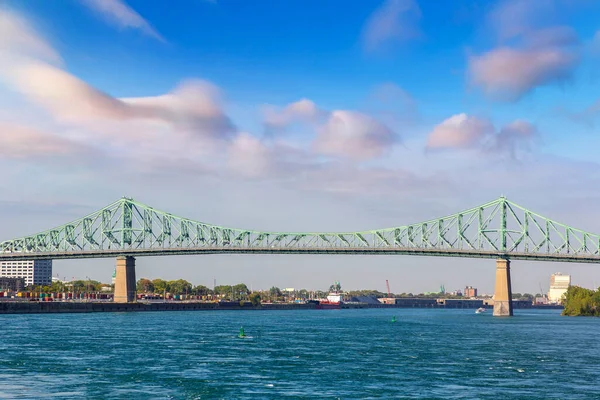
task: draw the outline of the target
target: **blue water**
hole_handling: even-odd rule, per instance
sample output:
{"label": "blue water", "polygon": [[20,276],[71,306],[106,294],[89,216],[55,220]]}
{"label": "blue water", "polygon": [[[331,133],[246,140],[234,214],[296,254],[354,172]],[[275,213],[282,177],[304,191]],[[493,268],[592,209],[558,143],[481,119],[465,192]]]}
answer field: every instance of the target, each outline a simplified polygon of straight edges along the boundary
{"label": "blue water", "polygon": [[[471,310],[362,309],[356,310],[220,311],[38,315],[0,315],[2,334],[0,345],[0,398],[205,399],[317,398],[346,399],[392,398],[451,399],[600,399],[600,319],[560,317],[559,311],[516,310],[513,318],[495,318],[488,314],[477,315]],[[242,324],[248,337],[239,340],[237,334]],[[399,322],[390,322],[395,314]]]}

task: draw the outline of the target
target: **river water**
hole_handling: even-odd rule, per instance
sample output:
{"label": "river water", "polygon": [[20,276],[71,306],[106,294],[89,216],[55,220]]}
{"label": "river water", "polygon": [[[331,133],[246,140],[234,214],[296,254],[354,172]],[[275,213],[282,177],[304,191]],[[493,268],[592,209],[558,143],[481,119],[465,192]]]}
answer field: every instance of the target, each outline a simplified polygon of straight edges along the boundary
{"label": "river water", "polygon": [[[600,399],[600,319],[561,317],[557,310],[516,310],[514,318],[494,318],[490,313],[476,315],[472,310],[381,309],[347,310],[215,311],[38,315],[0,315],[2,334],[0,345],[0,398],[197,399],[265,399],[298,398],[364,399],[373,398],[449,399]],[[248,337],[241,339],[236,336],[242,324]]]}

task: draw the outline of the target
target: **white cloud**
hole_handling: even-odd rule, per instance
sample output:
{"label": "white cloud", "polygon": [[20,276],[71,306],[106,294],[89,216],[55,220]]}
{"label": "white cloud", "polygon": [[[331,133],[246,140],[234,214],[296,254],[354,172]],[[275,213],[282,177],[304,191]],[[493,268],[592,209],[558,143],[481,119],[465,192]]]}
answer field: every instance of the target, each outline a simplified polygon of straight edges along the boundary
{"label": "white cloud", "polygon": [[419,7],[415,0],[385,0],[383,4],[377,9],[373,13],[366,22],[362,37],[366,50],[371,51],[376,50],[386,43],[393,40],[402,41],[415,38],[419,36],[420,32],[417,24],[421,16],[421,12]]}
{"label": "white cloud", "polygon": [[46,110],[60,123],[90,126],[109,121],[120,121],[143,120],[161,122],[185,131],[199,135],[210,136],[217,138],[227,136],[235,127],[224,113],[220,104],[219,90],[208,82],[197,80],[184,81],[170,93],[154,97],[119,99],[102,92],[63,70],[42,62],[31,61],[17,65],[9,71],[5,79],[8,85],[13,87],[32,101]]}
{"label": "white cloud", "polygon": [[21,16],[0,7],[0,73],[14,57],[33,57],[57,64],[62,63],[62,59],[49,43],[37,34]]}
{"label": "white cloud", "polygon": [[471,80],[474,85],[481,87],[486,94],[499,100],[514,101],[519,99],[537,87],[566,80],[570,78],[574,69],[579,64],[579,58],[577,54],[570,51],[565,51],[559,48],[551,48],[535,50],[519,50],[504,47],[495,49],[479,56],[474,56],[469,59]]}
{"label": "white cloud", "polygon": [[488,15],[488,21],[490,25],[494,30],[498,38],[502,41],[507,40],[527,34],[555,20],[555,15],[557,8],[556,0],[538,0],[534,1],[526,0],[500,0]]}
{"label": "white cloud", "polygon": [[132,28],[141,30],[142,32],[159,40],[164,41],[163,37],[154,29],[148,21],[147,21],[134,10],[127,5],[123,0],[80,0],[86,5],[98,13],[110,23],[120,28]]}
{"label": "white cloud", "polygon": [[546,26],[554,21],[558,6],[556,0],[542,0],[538,2],[523,0],[502,1],[490,14],[490,21],[500,45],[482,54],[471,55],[468,60],[470,82],[483,90],[486,95],[496,100],[509,101],[518,100],[538,87],[561,83],[571,78],[574,71],[579,64],[581,51],[577,35],[571,28],[557,25]]}
{"label": "white cloud", "polygon": [[538,135],[537,128],[529,122],[522,120],[516,120],[504,126],[497,132],[490,120],[461,113],[450,117],[434,127],[428,137],[426,148],[430,150],[473,149],[509,156],[515,159],[520,150],[530,151],[534,142]]}
{"label": "white cloud", "polygon": [[452,116],[436,126],[429,135],[426,146],[429,149],[466,149],[480,146],[483,141],[486,137],[494,132],[493,124],[487,119],[470,116],[464,113]]}
{"label": "white cloud", "polygon": [[283,130],[290,125],[298,122],[309,123],[316,123],[325,113],[321,110],[318,109],[315,103],[308,99],[304,98],[289,104],[283,108],[280,108],[269,105],[265,106],[263,114],[265,128],[267,133],[271,133]]}
{"label": "white cloud", "polygon": [[33,128],[29,126],[5,123],[0,120],[0,158],[9,159],[21,159],[28,160],[32,158],[60,158],[75,155],[82,157],[88,157],[93,156],[94,151],[86,146],[66,138]]}
{"label": "white cloud", "polygon": [[[281,131],[298,122],[306,123],[312,139],[311,149],[317,153],[338,158],[347,158],[360,161],[377,158],[387,153],[399,138],[397,134],[385,124],[364,113],[348,110],[334,110],[330,111],[318,108],[312,100],[302,99],[281,108],[271,106],[267,108],[263,118],[268,133],[275,131]],[[315,135],[313,140],[311,135]]]}
{"label": "white cloud", "polygon": [[397,140],[397,136],[391,129],[367,115],[355,111],[335,110],[330,115],[326,123],[318,128],[318,133],[312,147],[318,152],[327,155],[358,160],[364,160],[378,158],[390,150]]}

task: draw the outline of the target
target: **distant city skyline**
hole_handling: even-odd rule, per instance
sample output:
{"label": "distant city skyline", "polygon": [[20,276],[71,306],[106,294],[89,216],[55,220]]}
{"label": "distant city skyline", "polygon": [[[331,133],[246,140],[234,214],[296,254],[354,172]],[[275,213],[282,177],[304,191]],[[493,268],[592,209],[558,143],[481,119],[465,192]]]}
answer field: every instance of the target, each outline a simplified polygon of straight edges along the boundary
{"label": "distant city skyline", "polygon": [[[545,216],[591,232],[600,233],[597,208],[600,197],[600,139],[597,128],[600,81],[596,72],[600,57],[600,2],[556,0],[530,1],[521,0],[440,2],[408,0],[362,1],[342,9],[337,2],[180,1],[175,4],[134,0],[67,0],[59,2],[5,0],[0,7],[0,165],[5,190],[0,193],[0,241],[48,229],[92,212],[125,195],[160,209],[200,221],[239,228],[282,231],[353,231],[396,226],[444,216],[503,196]],[[494,260],[397,256],[239,256],[140,257],[137,261],[137,277],[181,279],[211,287],[213,278],[225,283],[246,283],[256,288],[283,287],[327,288],[336,279],[347,289],[370,288],[384,292],[387,278],[395,293],[435,291],[442,283],[451,291],[471,284],[484,294],[494,292]],[[516,261],[512,263],[513,292],[538,292],[540,283],[547,291],[549,275],[558,271],[571,275],[573,284],[590,288],[600,284],[600,266]],[[62,276],[110,281],[115,263],[113,259],[54,261],[52,270]]]}

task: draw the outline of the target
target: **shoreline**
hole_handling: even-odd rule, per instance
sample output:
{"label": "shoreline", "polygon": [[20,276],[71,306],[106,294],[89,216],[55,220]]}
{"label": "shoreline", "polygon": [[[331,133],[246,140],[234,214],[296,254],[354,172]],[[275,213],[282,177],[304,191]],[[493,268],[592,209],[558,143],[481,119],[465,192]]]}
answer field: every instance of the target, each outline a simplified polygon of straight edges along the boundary
{"label": "shoreline", "polygon": [[[0,302],[0,314],[41,314],[72,313],[119,312],[142,312],[165,311],[199,311],[222,310],[295,310],[316,309],[316,304],[312,303],[301,304],[287,303],[271,303],[254,306],[249,302],[242,305],[238,302],[149,302],[127,303],[96,302],[16,302]],[[342,304],[342,309],[367,308],[418,308],[441,309],[475,309],[472,307],[450,307],[442,305],[433,307],[423,307],[402,305],[357,303],[351,304]],[[563,306],[539,306],[531,305],[527,307],[514,307],[514,309],[563,309]]]}

